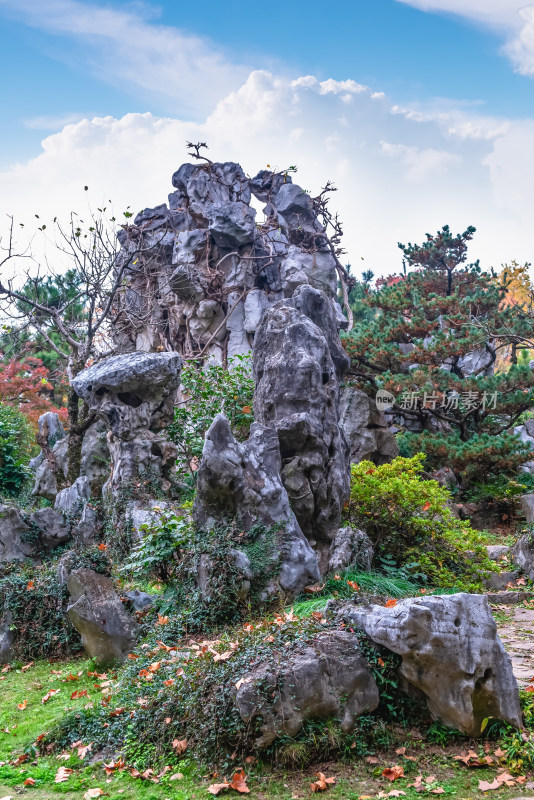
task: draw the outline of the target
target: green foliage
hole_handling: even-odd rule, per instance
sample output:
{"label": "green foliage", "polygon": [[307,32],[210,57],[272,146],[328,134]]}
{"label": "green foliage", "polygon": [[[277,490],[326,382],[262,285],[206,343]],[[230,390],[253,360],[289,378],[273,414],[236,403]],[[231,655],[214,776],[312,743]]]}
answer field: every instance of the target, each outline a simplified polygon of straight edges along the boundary
{"label": "green foliage", "polygon": [[0,580],[0,596],[3,601],[3,614],[7,619],[14,636],[14,655],[24,661],[29,661],[44,657],[53,658],[63,657],[81,651],[81,643],[79,635],[68,619],[66,611],[69,600],[69,594],[65,585],[59,585],[55,565],[47,565],[36,567],[26,565],[6,576]]}
{"label": "green foliage", "polygon": [[[482,272],[478,262],[467,264],[467,244],[472,238],[475,229],[471,227],[456,236],[446,226],[434,235],[428,234],[423,245],[400,245],[409,271],[377,282],[376,290],[365,284],[360,285],[361,300],[374,313],[361,316],[361,323],[343,338],[360,386],[372,396],[381,388],[390,391],[397,400],[393,409],[398,423],[432,432],[415,436],[406,433],[403,453],[426,452],[430,466],[451,466],[465,487],[483,470],[511,474],[530,457],[529,450],[517,438],[505,433],[534,402],[534,375],[525,362],[513,363],[507,371],[491,374],[493,365],[503,349],[531,337],[532,321],[519,306],[506,303],[508,286],[491,273]],[[477,366],[472,356],[477,353],[485,356]],[[467,369],[464,357],[470,357],[471,368]]]}
{"label": "green foliage", "polygon": [[[197,527],[186,513],[177,510],[163,512],[155,524],[146,526],[142,541],[134,550],[122,569],[124,576],[139,580],[156,578],[166,586],[160,605],[161,614],[174,613],[179,609],[179,630],[207,630],[220,625],[237,622],[253,607],[258,607],[266,601],[261,595],[265,587],[276,575],[279,569],[280,541],[283,531],[258,525],[245,532],[235,522],[221,523],[207,529]],[[244,577],[242,561],[237,552],[247,557],[247,578]]]}
{"label": "green foliage", "polygon": [[141,580],[153,577],[165,582],[170,581],[176,564],[174,558],[176,552],[187,544],[190,534],[190,522],[185,516],[180,517],[171,511],[163,511],[160,516],[157,525],[142,525],[143,537],[139,545],[134,548],[130,556],[123,567],[123,571],[134,579]]}
{"label": "green foliage", "polygon": [[372,541],[378,555],[392,557],[398,564],[413,565],[413,569],[425,575],[430,583],[436,586],[480,589],[483,576],[490,571],[495,571],[496,567],[487,557],[482,536],[467,523],[456,518],[448,506],[450,494],[435,481],[421,478],[424,455],[419,454],[410,459],[398,457],[390,463],[378,467],[367,461],[351,465],[351,497],[349,507],[349,516],[352,523],[365,529]]}
{"label": "green foliage", "polygon": [[456,475],[461,475],[465,483],[468,487],[479,475],[492,473],[502,479],[515,475],[518,467],[530,457],[531,451],[528,444],[521,442],[518,436],[507,433],[496,434],[484,433],[475,433],[465,442],[458,433],[433,433],[424,430],[421,434],[406,433],[396,436],[400,454],[406,457],[411,457],[420,452],[426,454],[426,466],[431,469],[437,469],[444,465],[449,466]]}
{"label": "green foliage", "polygon": [[0,403],[0,494],[8,496],[18,496],[24,488],[29,476],[28,464],[31,457],[31,453],[34,442],[31,427],[22,413],[13,407]]}
{"label": "green foliage", "polygon": [[254,385],[252,375],[251,356],[235,356],[229,363],[228,368],[217,365],[209,365],[202,368],[194,361],[186,362],[181,373],[181,382],[186,399],[176,408],[174,420],[169,429],[169,435],[177,445],[179,450],[179,466],[184,474],[194,475],[202,454],[205,434],[217,414],[223,411],[229,419],[234,435],[241,440],[247,437],[253,420],[252,411]]}

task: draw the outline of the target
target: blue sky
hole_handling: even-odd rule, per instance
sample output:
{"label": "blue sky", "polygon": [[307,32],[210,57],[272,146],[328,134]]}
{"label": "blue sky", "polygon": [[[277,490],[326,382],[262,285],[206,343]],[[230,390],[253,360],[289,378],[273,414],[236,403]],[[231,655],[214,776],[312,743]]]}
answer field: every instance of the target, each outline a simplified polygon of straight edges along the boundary
{"label": "blue sky", "polygon": [[[238,158],[253,170],[285,158],[300,165],[304,184],[313,187],[314,178],[334,177],[340,187],[340,205],[349,225],[349,257],[374,260],[377,271],[392,271],[396,237],[408,239],[428,224],[435,228],[448,221],[461,225],[482,222],[481,254],[495,258],[531,259],[529,212],[534,205],[526,179],[533,172],[531,145],[534,115],[534,4],[511,0],[279,0],[262,5],[238,0],[158,3],[86,0],[0,0],[0,67],[4,76],[0,122],[2,210],[23,213],[30,192],[36,201],[71,209],[79,199],[72,187],[73,169],[81,185],[93,177],[97,191],[142,205],[164,199],[169,175],[184,155],[182,132],[209,132],[218,158]],[[495,250],[497,220],[502,221],[503,231]],[[361,219],[366,211],[382,221]],[[312,75],[318,80],[313,86],[303,78]],[[152,145],[161,156],[155,160]]]}

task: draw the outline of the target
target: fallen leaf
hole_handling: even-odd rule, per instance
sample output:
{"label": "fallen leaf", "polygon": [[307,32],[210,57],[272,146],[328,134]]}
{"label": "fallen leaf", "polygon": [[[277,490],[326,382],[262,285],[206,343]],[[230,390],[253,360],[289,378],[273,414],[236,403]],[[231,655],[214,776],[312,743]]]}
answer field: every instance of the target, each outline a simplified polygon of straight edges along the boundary
{"label": "fallen leaf", "polygon": [[23,702],[18,704],[18,708],[19,710],[23,710],[26,709],[27,705],[27,700],[26,698]]}
{"label": "fallen leaf", "polygon": [[36,781],[32,778],[30,777],[25,779],[24,784],[26,786],[32,786],[34,785]]}
{"label": "fallen leaf", "polygon": [[399,747],[401,748],[397,748],[395,752],[396,752],[397,755],[404,755],[406,752],[406,747]]}
{"label": "fallen leaf", "polygon": [[163,616],[158,613],[158,619],[156,623],[158,625],[163,626],[169,623],[169,617],[167,616]]}
{"label": "fallen leaf", "polygon": [[57,772],[55,778],[55,783],[60,783],[66,781],[70,775],[74,771],[70,768],[64,767],[60,767]]}
{"label": "fallen leaf", "polygon": [[366,762],[372,765],[377,764],[378,762],[378,758],[374,756],[369,756],[365,759],[366,761]]}
{"label": "fallen leaf", "polygon": [[218,795],[222,791],[229,788],[230,784],[227,782],[223,782],[225,783],[213,784],[208,787],[207,791],[213,795]]}
{"label": "fallen leaf", "polygon": [[388,794],[388,796],[393,797],[397,797],[407,794],[403,791],[401,790],[391,790]]}
{"label": "fallen leaf", "polygon": [[381,774],[384,777],[391,781],[394,781],[404,776],[404,771],[402,767],[398,765],[394,765],[393,767],[384,769]]}
{"label": "fallen leaf", "polygon": [[505,757],[506,753],[499,747],[494,751],[494,755],[499,758]]}
{"label": "fallen leaf", "polygon": [[175,739],[172,743],[172,747],[176,750],[177,754],[183,754],[187,749],[188,743],[186,739],[181,740]]}
{"label": "fallen leaf", "polygon": [[479,790],[484,792],[499,789],[501,788],[501,783],[497,780],[495,780],[491,783],[487,781],[480,780],[478,783]]}
{"label": "fallen leaf", "polygon": [[320,585],[312,585],[304,587],[304,592],[311,594],[318,593],[320,592],[324,589],[325,585],[324,583]]}
{"label": "fallen leaf", "polygon": [[385,607],[389,608],[392,607],[396,606],[396,605],[398,602],[398,600],[393,598],[389,598],[385,604]]}
{"label": "fallen leaf", "polygon": [[169,780],[173,781],[174,780],[179,780],[183,779],[184,775],[181,773],[175,773],[169,777]]}
{"label": "fallen leaf", "polygon": [[232,780],[229,786],[240,793],[249,793],[250,790],[246,784],[247,777],[243,769],[235,772]]}
{"label": "fallen leaf", "polygon": [[431,793],[438,794],[442,794],[446,791],[441,787],[437,787],[437,788],[431,790]]}
{"label": "fallen leaf", "polygon": [[360,587],[359,586],[355,581],[347,580],[346,582],[349,587],[353,589],[353,591],[358,591]]}
{"label": "fallen leaf", "polygon": [[48,702],[50,698],[60,692],[60,688],[55,690],[51,690],[41,699],[41,703],[44,704]]}
{"label": "fallen leaf", "polygon": [[431,505],[429,501],[425,502],[423,506],[422,505],[422,510],[423,512],[428,510],[429,509]]}
{"label": "fallen leaf", "polygon": [[92,743],[91,743],[87,745],[79,745],[77,748],[77,754],[79,758],[84,759],[88,751],[89,752],[90,751],[92,747]]}
{"label": "fallen leaf", "polygon": [[26,665],[22,666],[21,670],[24,671],[28,670],[30,668],[34,665],[34,661],[32,661]]}
{"label": "fallen leaf", "polygon": [[30,591],[34,589],[35,588],[33,580],[29,580],[26,586],[26,590]]}
{"label": "fallen leaf", "polygon": [[85,800],[92,800],[105,794],[101,788],[96,787],[86,791],[83,796]]}
{"label": "fallen leaf", "polygon": [[323,791],[327,789],[329,785],[335,784],[336,778],[332,777],[327,778],[322,772],[318,772],[320,773],[316,773],[317,781],[311,783],[311,788],[312,792]]}
{"label": "fallen leaf", "polygon": [[77,699],[88,695],[88,694],[87,690],[76,690],[71,694],[71,698],[69,699]]}

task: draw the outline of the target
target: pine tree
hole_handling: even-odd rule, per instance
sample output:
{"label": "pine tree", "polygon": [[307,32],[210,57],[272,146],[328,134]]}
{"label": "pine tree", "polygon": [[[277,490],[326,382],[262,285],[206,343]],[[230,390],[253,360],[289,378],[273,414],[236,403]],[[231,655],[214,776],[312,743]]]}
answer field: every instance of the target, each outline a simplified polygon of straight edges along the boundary
{"label": "pine tree", "polygon": [[483,272],[478,262],[467,263],[467,247],[475,232],[473,226],[456,236],[445,226],[434,235],[427,234],[424,244],[398,244],[404,255],[404,274],[377,281],[376,289],[367,288],[365,301],[374,312],[344,338],[344,342],[352,361],[352,378],[373,397],[378,389],[388,390],[396,399],[392,410],[406,430],[399,442],[403,456],[422,450],[427,454],[427,468],[450,466],[464,486],[475,477],[491,472],[512,474],[520,464],[529,459],[530,451],[509,431],[522,413],[534,404],[534,373],[523,360],[511,364],[506,372],[494,372],[498,352],[532,337],[534,321],[529,314],[506,302],[507,285],[492,272]]}

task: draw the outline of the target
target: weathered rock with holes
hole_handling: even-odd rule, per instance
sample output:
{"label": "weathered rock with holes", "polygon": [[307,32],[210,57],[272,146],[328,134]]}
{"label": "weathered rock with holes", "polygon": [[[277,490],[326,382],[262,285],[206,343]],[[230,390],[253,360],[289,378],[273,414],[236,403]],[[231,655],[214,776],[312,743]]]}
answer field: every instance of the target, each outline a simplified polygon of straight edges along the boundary
{"label": "weathered rock with holes", "polygon": [[369,460],[378,465],[387,463],[397,456],[399,452],[394,434],[391,430],[383,413],[376,408],[376,403],[361,390],[351,386],[347,386],[341,390],[340,401],[340,421],[350,448],[350,463],[358,463],[364,460]]}
{"label": "weathered rock with holes", "polygon": [[28,537],[31,532],[31,528],[26,522],[22,513],[19,508],[3,504],[0,507],[0,563],[7,563],[15,561],[21,561],[32,556],[33,550]]}
{"label": "weathered rock with holes", "polygon": [[90,485],[92,497],[99,497],[103,485],[109,476],[110,466],[110,456],[107,438],[107,428],[105,422],[101,419],[97,419],[87,430],[83,436],[81,454],[80,476],[88,479]]}
{"label": "weathered rock with holes", "polygon": [[71,596],[71,602],[67,609],[69,618],[81,636],[82,644],[89,656],[95,660],[99,666],[109,665],[118,660],[122,660],[132,648],[140,628],[134,618],[125,611],[122,601],[114,589],[112,580],[89,569],[81,568],[71,572],[68,578],[67,587]]}
{"label": "weathered rock with holes", "polygon": [[80,477],[70,486],[64,489],[57,494],[55,501],[54,508],[70,518],[80,517],[84,507],[89,500],[91,493],[89,479],[86,477]]}
{"label": "weathered rock with holes", "polygon": [[256,741],[257,747],[264,747],[270,744],[279,736],[295,737],[306,720],[340,720],[342,730],[347,733],[353,730],[358,717],[374,710],[378,706],[379,696],[377,686],[361,653],[355,635],[341,631],[328,631],[318,635],[312,643],[297,645],[279,655],[276,663],[262,665],[241,679],[234,701],[244,723],[249,723],[261,716],[260,735]]}
{"label": "weathered rock with holes", "polygon": [[52,549],[67,541],[70,536],[70,526],[66,521],[64,515],[52,508],[44,508],[36,511],[31,514],[28,521],[37,529],[40,540],[46,549]]}
{"label": "weathered rock with holes", "polygon": [[348,445],[339,424],[338,377],[327,339],[320,328],[308,317],[292,305],[292,300],[278,302],[266,312],[254,339],[254,373],[255,385],[254,412],[256,421],[277,431],[282,459],[282,481],[288,493],[293,510],[303,532],[321,554],[322,563],[327,557],[328,547],[339,527],[342,508],[349,495],[349,480]]}
{"label": "weathered rock with holes", "polygon": [[338,573],[342,572],[350,567],[352,567],[367,571],[371,570],[372,563],[374,555],[374,549],[371,541],[364,531],[348,527],[340,527],[337,532],[331,546],[328,568],[329,572]]}
{"label": "weathered rock with holes", "polygon": [[521,537],[512,548],[512,556],[514,564],[531,580],[534,580],[534,534],[529,532]]}
{"label": "weathered rock with holes", "polygon": [[75,390],[106,423],[109,429],[108,444],[111,460],[111,475],[107,485],[112,493],[122,486],[131,486],[138,482],[151,478],[162,479],[163,488],[169,485],[165,482],[176,460],[176,448],[161,431],[172,419],[174,398],[178,387],[182,361],[177,353],[162,352],[158,353],[132,353],[108,358],[78,374],[72,382]]}
{"label": "weathered rock with holes", "polygon": [[0,619],[0,664],[6,664],[11,662],[14,657],[14,646],[16,641],[14,632],[11,628],[12,622],[12,617],[10,612],[4,609],[3,615]]}
{"label": "weathered rock with holes", "polygon": [[[278,528],[275,533],[278,544],[271,554],[272,566],[267,568],[268,575],[250,573],[243,576],[245,580],[250,580],[262,587],[264,600],[280,589],[289,597],[296,597],[306,585],[316,582],[320,578],[316,556],[302,532],[290,506],[288,495],[280,479],[281,461],[277,434],[275,430],[256,423],[252,424],[249,440],[240,444],[232,434],[229,423],[224,415],[218,414],[206,435],[202,458],[197,475],[197,491],[194,507],[194,518],[197,523],[204,526],[213,526],[218,521],[236,518],[246,532],[259,523],[266,529]],[[255,535],[267,537],[267,531]]]}
{"label": "weathered rock with holes", "polygon": [[527,523],[534,523],[534,494],[526,494],[521,497],[521,508],[524,515]]}
{"label": "weathered rock with holes", "polygon": [[340,613],[343,619],[366,633],[372,641],[401,656],[400,676],[410,685],[425,695],[431,714],[445,724],[472,736],[481,735],[484,718],[492,717],[503,720],[518,728],[523,726],[517,685],[512,669],[512,664],[501,643],[488,601],[484,595],[458,594],[400,600],[394,607],[370,606],[345,606]]}

